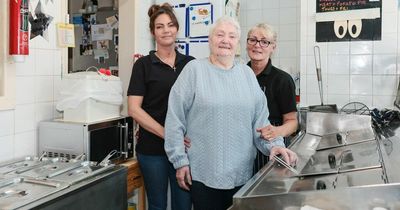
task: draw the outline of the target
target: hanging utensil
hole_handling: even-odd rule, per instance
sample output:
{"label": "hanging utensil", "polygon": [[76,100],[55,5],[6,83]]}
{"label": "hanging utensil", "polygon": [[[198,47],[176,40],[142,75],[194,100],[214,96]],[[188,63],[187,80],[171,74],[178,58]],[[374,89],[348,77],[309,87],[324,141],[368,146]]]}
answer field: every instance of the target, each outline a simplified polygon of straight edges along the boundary
{"label": "hanging utensil", "polygon": [[314,112],[334,113],[338,113],[338,110],[336,104],[332,104],[324,105],[323,102],[323,89],[322,80],[321,63],[320,50],[319,46],[314,46],[314,54],[316,70],[318,83],[319,91],[320,95],[321,105],[317,105],[309,106],[309,111]]}

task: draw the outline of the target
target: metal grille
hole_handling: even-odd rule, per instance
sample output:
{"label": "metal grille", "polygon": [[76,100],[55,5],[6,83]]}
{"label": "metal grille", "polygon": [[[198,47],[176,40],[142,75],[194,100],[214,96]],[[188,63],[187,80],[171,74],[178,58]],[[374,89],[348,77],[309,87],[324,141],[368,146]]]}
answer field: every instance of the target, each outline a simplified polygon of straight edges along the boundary
{"label": "metal grille", "polygon": [[48,151],[46,152],[47,154],[46,156],[50,158],[61,157],[61,158],[72,159],[76,158],[76,155],[72,154],[63,153],[53,152]]}
{"label": "metal grille", "polygon": [[262,167],[268,163],[269,159],[269,157],[264,155],[264,154],[257,150],[257,154],[253,167],[253,174],[256,174]]}

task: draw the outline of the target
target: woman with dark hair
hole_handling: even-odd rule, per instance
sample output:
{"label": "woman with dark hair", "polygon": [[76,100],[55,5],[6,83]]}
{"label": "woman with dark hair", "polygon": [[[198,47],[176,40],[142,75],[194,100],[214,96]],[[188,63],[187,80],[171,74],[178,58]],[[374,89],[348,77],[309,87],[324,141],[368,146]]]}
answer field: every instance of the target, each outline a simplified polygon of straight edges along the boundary
{"label": "woman with dark hair", "polygon": [[137,158],[144,178],[145,187],[149,204],[149,210],[155,210],[166,209],[167,205],[167,198],[168,182],[170,183],[171,193],[171,207],[175,210],[187,210],[191,209],[191,202],[189,192],[179,187],[176,178],[176,171],[170,162],[169,162],[164,149],[164,125],[166,116],[169,92],[172,86],[185,65],[194,58],[180,54],[175,48],[175,42],[177,33],[179,28],[179,24],[171,6],[167,4],[161,5],[153,5],[149,8],[148,13],[150,20],[149,28],[156,42],[157,51],[150,51],[149,55],[139,58],[134,64],[128,92],[128,110],[129,114],[139,125],[139,134],[136,147]]}

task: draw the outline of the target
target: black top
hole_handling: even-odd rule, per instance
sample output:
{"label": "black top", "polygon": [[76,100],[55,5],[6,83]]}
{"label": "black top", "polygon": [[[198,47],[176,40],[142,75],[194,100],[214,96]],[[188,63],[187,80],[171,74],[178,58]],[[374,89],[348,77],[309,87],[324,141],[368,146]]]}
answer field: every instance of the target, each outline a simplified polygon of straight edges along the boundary
{"label": "black top", "polygon": [[[266,67],[257,77],[258,82],[261,88],[265,94],[267,98],[269,112],[269,120],[272,125],[278,126],[283,124],[283,115],[297,110],[296,106],[295,91],[295,86],[294,82],[292,78],[289,74],[284,71],[279,69],[272,65],[271,59],[270,58]],[[247,65],[251,67],[251,63],[249,61]]]}
{"label": "black top", "polygon": [[[175,69],[164,63],[155,55],[155,51],[150,51],[149,55],[140,58],[134,63],[130,82],[127,94],[128,96],[132,95],[143,96],[142,108],[154,119],[159,123],[164,126],[167,111],[168,97],[171,89],[179,74],[188,62],[194,59],[193,57],[184,55],[176,51]],[[147,155],[165,155],[164,144],[164,140],[152,133],[140,127],[139,130],[139,136],[136,147],[136,152]]]}

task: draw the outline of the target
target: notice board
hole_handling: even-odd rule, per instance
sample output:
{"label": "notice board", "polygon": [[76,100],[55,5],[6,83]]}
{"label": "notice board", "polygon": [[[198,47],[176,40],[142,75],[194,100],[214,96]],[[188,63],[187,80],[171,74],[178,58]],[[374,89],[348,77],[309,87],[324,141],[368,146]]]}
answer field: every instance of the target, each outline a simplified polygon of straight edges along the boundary
{"label": "notice board", "polygon": [[316,42],[327,42],[350,41],[381,40],[381,34],[382,0],[316,0]]}

